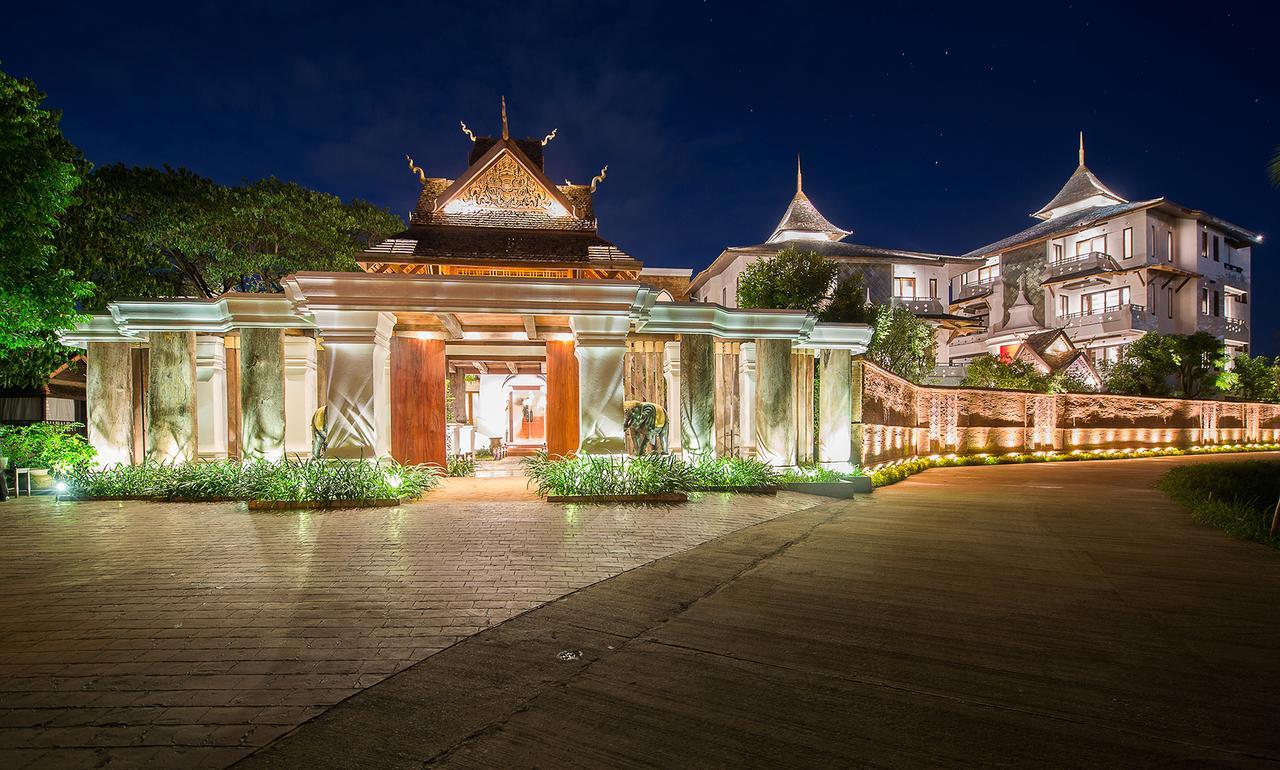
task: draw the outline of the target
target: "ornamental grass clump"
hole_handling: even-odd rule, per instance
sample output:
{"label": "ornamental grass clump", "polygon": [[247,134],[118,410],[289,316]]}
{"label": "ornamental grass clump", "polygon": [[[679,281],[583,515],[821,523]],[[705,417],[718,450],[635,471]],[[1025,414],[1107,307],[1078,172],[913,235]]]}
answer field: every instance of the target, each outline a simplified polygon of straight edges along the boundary
{"label": "ornamental grass clump", "polygon": [[418,497],[438,484],[439,468],[424,465],[404,466],[392,461],[285,459],[279,462],[259,460],[244,463],[232,460],[205,461],[170,465],[148,462],[137,465],[120,464],[98,469],[85,466],[72,469],[65,477],[69,495],[77,497],[148,497],[194,501],[236,499],[287,502],[328,502],[355,500],[407,499]]}
{"label": "ornamental grass clump", "polygon": [[463,455],[454,455],[448,457],[446,463],[446,471],[445,475],[449,477],[468,477],[475,476],[477,467],[476,460],[473,456]]}
{"label": "ornamental grass clump", "polygon": [[619,457],[603,455],[581,455],[565,458],[551,458],[543,451],[522,461],[529,480],[540,496],[632,496],[668,494],[690,490],[697,485],[697,478],[689,465],[672,456]]}
{"label": "ornamental grass clump", "polygon": [[837,483],[846,481],[864,475],[856,468],[850,471],[839,471],[829,468],[813,465],[803,465],[787,471],[781,475],[781,483]]}
{"label": "ornamental grass clump", "polygon": [[761,460],[754,458],[731,457],[717,458],[705,454],[690,465],[699,487],[718,488],[755,488],[775,486],[781,479],[779,472],[772,466]]}

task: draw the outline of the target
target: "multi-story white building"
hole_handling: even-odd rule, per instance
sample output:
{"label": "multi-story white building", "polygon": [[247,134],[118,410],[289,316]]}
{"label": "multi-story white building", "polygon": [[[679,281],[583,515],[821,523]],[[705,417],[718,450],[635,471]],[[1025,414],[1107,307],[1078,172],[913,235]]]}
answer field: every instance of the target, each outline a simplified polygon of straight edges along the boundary
{"label": "multi-story white building", "polygon": [[1085,165],[1082,139],[1078,167],[1058,194],[1033,216],[1041,221],[1023,231],[963,255],[978,264],[953,270],[949,283],[950,312],[979,319],[981,327],[947,334],[939,351],[939,364],[960,365],[983,353],[1010,356],[1030,333],[1062,327],[1077,347],[1087,350],[1095,363],[1114,362],[1123,346],[1151,331],[1179,334],[1207,331],[1223,339],[1230,355],[1249,351],[1250,249],[1263,237],[1228,222],[1161,197],[1131,203],[1108,188]]}
{"label": "multi-story white building", "polygon": [[906,306],[919,316],[931,319],[946,329],[974,324],[973,319],[958,317],[948,311],[948,281],[957,266],[972,267],[978,259],[862,245],[844,240],[853,232],[835,226],[820,213],[803,191],[800,170],[798,165],[796,191],[781,220],[768,240],[758,245],[726,248],[710,265],[695,276],[690,286],[690,299],[718,304],[728,308],[737,307],[737,290],[740,277],[748,265],[759,259],[773,256],[788,247],[815,252],[839,263],[843,273],[859,273],[863,278],[869,301],[879,304],[892,303]]}

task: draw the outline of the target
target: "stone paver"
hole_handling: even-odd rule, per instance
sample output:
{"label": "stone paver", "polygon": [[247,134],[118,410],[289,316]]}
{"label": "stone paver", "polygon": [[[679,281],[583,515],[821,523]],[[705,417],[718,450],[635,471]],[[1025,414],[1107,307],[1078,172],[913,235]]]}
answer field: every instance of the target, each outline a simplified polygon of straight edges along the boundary
{"label": "stone paver", "polygon": [[786,493],[773,497],[705,496],[683,507],[561,506],[520,500],[520,488],[506,489],[504,502],[480,502],[475,482],[455,485],[425,502],[396,508],[316,512],[246,512],[238,504],[64,503],[25,498],[0,504],[0,766],[221,766],[231,763],[345,698],[461,639],[569,592],[724,534],[817,504],[817,498]]}
{"label": "stone paver", "polygon": [[[453,767],[1238,767],[1280,765],[1280,552],[1200,526],[1152,485],[1173,464],[1252,460],[1240,455],[933,470],[854,501],[829,503],[745,529],[587,588],[468,639],[359,694],[245,760],[246,768]],[[583,651],[580,660],[561,662],[555,654],[566,647]]]}

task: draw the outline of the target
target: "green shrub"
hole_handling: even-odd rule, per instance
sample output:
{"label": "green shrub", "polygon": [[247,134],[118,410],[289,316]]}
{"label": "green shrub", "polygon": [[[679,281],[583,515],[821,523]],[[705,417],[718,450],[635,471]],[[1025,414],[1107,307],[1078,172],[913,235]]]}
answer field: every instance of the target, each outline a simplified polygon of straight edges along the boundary
{"label": "green shrub", "polygon": [[36,423],[28,426],[10,426],[0,427],[0,455],[9,458],[9,467],[25,467],[50,469],[60,475],[73,468],[87,466],[96,457],[96,451],[84,437],[75,432],[81,425],[77,423],[62,424],[54,423]]}
{"label": "green shrub", "polygon": [[1222,530],[1234,536],[1280,548],[1280,537],[1270,537],[1269,528],[1274,509],[1280,499],[1280,462],[1271,460],[1252,460],[1240,462],[1187,465],[1173,468],[1160,480],[1159,487],[1174,500],[1189,509],[1196,520]]}
{"label": "green shrub", "polygon": [[619,457],[603,455],[582,455],[566,458],[551,458],[543,451],[522,461],[530,482],[541,496],[556,495],[578,495],[587,496],[668,494],[692,489],[698,482],[691,466],[672,456]]}
{"label": "green shrub", "polygon": [[80,465],[67,473],[68,494],[81,497],[116,497],[137,496],[195,500],[223,498],[272,501],[311,501],[324,502],[373,499],[414,499],[438,484],[439,469],[433,466],[403,466],[393,461],[327,460],[311,458],[271,462],[262,460],[246,463],[228,460],[166,465],[150,462],[138,465],[115,465],[100,469]]}
{"label": "green shrub", "polygon": [[474,457],[462,455],[455,455],[447,458],[446,471],[446,476],[451,477],[468,477],[475,476],[476,470],[476,461]]}

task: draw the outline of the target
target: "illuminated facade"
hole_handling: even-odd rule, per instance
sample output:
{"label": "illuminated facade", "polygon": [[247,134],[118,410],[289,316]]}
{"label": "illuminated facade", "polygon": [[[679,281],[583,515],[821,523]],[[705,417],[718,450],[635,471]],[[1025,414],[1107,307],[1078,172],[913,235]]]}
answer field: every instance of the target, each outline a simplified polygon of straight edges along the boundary
{"label": "illuminated facade", "polygon": [[1131,202],[1111,190],[1085,165],[1082,136],[1077,168],[1055,198],[1031,216],[1041,221],[1023,231],[963,255],[977,264],[954,268],[949,278],[950,312],[979,320],[978,329],[958,329],[947,336],[938,356],[942,364],[960,365],[978,355],[1006,353],[1028,335],[1047,329],[1063,329],[1076,346],[1086,351],[1094,364],[1114,363],[1123,347],[1150,331],[1181,334],[1206,331],[1224,340],[1229,355],[1249,352],[1250,247],[1262,241],[1261,236],[1201,211],[1182,206],[1163,197]]}
{"label": "illuminated facade", "polygon": [[[500,453],[621,453],[628,449],[623,429],[623,401],[645,401],[663,405],[671,420],[668,449],[690,453],[755,455],[781,466],[815,460],[834,466],[848,466],[859,452],[851,433],[852,356],[865,350],[871,331],[864,325],[819,323],[813,315],[792,311],[746,311],[687,302],[688,271],[649,269],[598,234],[592,201],[607,173],[605,169],[588,184],[554,184],[544,171],[543,154],[556,132],[539,139],[510,138],[504,103],[501,135],[479,138],[463,127],[472,144],[465,170],[455,178],[431,177],[410,158],[408,165],[423,188],[407,229],[358,255],[361,273],[301,273],[283,278],[284,294],[227,294],[211,300],[120,301],[67,336],[67,343],[87,348],[88,430],[103,462],[182,461],[203,457],[276,458],[310,454],[313,418],[324,428],[330,457],[393,457],[404,463],[444,463],[447,453],[493,448]],[[823,379],[822,413],[814,415],[813,381],[819,369]]]}

